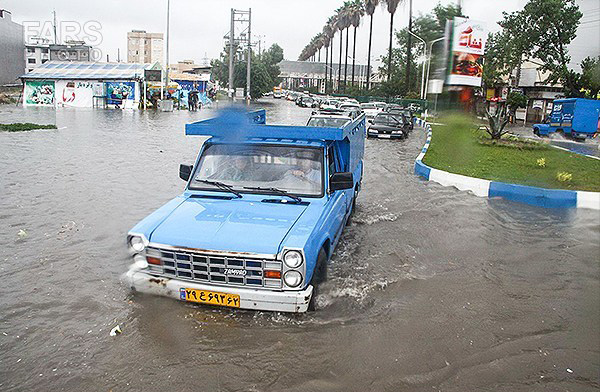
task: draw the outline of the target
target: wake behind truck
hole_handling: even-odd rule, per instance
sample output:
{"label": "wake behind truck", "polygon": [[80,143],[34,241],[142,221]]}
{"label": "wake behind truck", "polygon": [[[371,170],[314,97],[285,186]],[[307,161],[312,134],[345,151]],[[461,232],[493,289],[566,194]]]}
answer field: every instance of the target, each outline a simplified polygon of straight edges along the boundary
{"label": "wake behind truck", "polygon": [[354,209],[362,178],[365,131],[364,114],[340,127],[322,127],[265,125],[265,110],[246,114],[236,110],[229,110],[218,117],[186,125],[186,135],[201,135],[210,137],[202,146],[194,165],[180,165],[180,177],[187,182],[185,191],[142,220],[128,233],[127,241],[133,262],[125,277],[132,290],[172,297],[185,301],[238,308],[290,312],[304,312],[313,306],[318,285],[326,278],[328,262]]}
{"label": "wake behind truck", "polygon": [[575,139],[582,139],[595,137],[599,133],[600,125],[600,101],[580,98],[554,99],[552,112],[543,124],[533,124],[533,133],[539,136],[547,136],[555,132],[560,132]]}

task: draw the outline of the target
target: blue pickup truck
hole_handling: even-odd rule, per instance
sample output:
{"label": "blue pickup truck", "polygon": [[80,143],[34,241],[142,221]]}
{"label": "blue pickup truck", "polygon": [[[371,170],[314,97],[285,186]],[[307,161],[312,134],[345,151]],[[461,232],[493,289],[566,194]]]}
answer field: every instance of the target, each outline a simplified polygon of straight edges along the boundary
{"label": "blue pickup truck", "polygon": [[356,198],[361,188],[365,133],[365,116],[360,116],[338,128],[298,126],[265,125],[265,110],[247,113],[230,108],[215,118],[186,125],[186,135],[208,136],[200,150],[194,165],[180,165],[179,175],[186,183],[185,191],[139,222],[127,235],[127,243],[133,262],[125,276],[130,287],[136,291],[167,296],[190,302],[247,309],[290,312],[304,312],[314,307],[317,288],[326,277],[328,262],[355,207]]}
{"label": "blue pickup truck", "polygon": [[552,133],[556,132],[560,132],[575,139],[580,139],[591,138],[595,136],[599,133],[600,123],[600,101],[580,98],[554,99],[552,112],[544,124],[533,124],[533,133],[539,136],[547,136]]}

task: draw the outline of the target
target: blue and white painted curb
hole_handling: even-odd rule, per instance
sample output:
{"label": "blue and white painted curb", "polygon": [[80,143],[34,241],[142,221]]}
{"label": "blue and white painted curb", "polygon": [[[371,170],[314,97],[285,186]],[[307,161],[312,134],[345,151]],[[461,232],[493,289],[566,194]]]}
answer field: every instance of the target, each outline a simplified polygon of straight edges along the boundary
{"label": "blue and white painted curb", "polygon": [[427,132],[427,139],[415,162],[414,174],[445,186],[453,186],[460,190],[469,191],[480,197],[501,197],[505,199],[548,208],[584,208],[600,210],[600,192],[575,191],[555,189],[550,189],[492,181],[460,175],[432,168],[423,163],[422,160],[428,149],[432,139],[431,124],[421,119],[416,119],[416,124],[424,128]]}

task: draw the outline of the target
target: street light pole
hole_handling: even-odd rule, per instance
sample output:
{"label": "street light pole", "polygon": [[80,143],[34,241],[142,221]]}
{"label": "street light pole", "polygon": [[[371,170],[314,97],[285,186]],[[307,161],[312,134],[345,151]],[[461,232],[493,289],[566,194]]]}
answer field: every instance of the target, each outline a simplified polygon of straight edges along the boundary
{"label": "street light pole", "polygon": [[425,87],[425,97],[426,97],[428,89],[429,81],[430,69],[430,65],[432,54],[432,50],[433,44],[444,39],[446,37],[440,37],[429,42],[429,54],[427,60],[427,69],[426,74],[427,72]]}
{"label": "street light pole", "polygon": [[167,11],[166,38],[166,67],[165,84],[165,88],[168,92],[169,78],[169,43],[170,35],[169,31],[170,23],[170,0],[167,0]]}
{"label": "street light pole", "polygon": [[[421,87],[421,92],[420,96],[422,100],[423,99],[423,95],[425,79],[425,69],[426,63],[427,62],[423,61]],[[417,35],[412,32],[413,31],[408,30],[408,33],[421,41],[423,44],[424,57],[426,57],[426,41]],[[407,64],[408,68],[409,64]]]}
{"label": "street light pole", "polygon": [[247,55],[247,63],[246,86],[246,101],[249,106],[250,100],[251,96],[250,93],[250,89],[251,59],[251,55],[252,51],[251,44],[251,8],[249,8],[248,13],[248,41],[247,46],[248,44]]}

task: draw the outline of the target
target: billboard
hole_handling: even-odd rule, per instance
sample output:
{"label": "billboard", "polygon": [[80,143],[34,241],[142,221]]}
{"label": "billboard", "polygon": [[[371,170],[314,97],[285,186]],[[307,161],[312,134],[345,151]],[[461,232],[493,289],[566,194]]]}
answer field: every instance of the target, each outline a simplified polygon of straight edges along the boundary
{"label": "billboard", "polygon": [[67,107],[93,107],[93,83],[89,81],[72,81],[60,80],[56,82],[56,100],[59,105]]}
{"label": "billboard", "polygon": [[55,85],[54,81],[43,81],[31,80],[25,82],[24,101],[25,105],[54,106],[55,102]]}
{"label": "billboard", "polygon": [[453,85],[473,86],[480,87],[481,85],[483,69],[483,58],[488,31],[484,22],[461,17],[455,17],[453,22],[450,59],[450,66],[446,84]]}
{"label": "billboard", "polygon": [[124,103],[128,100],[134,101],[135,97],[135,82],[106,82],[106,86],[107,104],[111,104],[120,105]]}

